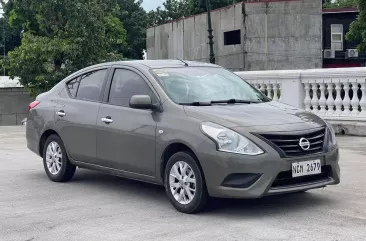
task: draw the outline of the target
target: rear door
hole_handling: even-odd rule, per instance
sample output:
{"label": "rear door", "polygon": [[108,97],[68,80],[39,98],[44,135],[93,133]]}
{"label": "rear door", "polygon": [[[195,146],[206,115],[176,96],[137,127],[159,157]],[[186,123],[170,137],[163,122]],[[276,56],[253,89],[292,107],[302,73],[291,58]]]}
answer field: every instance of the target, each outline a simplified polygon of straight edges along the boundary
{"label": "rear door", "polygon": [[63,98],[61,95],[56,108],[56,127],[70,155],[74,160],[93,164],[96,160],[96,121],[100,104],[102,98],[102,94],[105,84],[108,68],[104,68],[102,69],[98,69],[87,72],[76,78],[68,82],[65,90],[67,93]]}
{"label": "rear door", "polygon": [[[97,138],[97,155],[101,165],[138,174],[153,176],[155,173],[155,137],[157,125],[157,117],[158,113],[150,110],[143,110],[133,109],[129,107],[129,101],[133,95],[149,95],[155,103],[157,100],[157,96],[152,89],[147,79],[138,72],[133,69],[123,69],[115,69],[110,87],[110,91],[106,103],[101,104],[97,120],[98,129]],[[107,119],[114,122],[104,122]]]}

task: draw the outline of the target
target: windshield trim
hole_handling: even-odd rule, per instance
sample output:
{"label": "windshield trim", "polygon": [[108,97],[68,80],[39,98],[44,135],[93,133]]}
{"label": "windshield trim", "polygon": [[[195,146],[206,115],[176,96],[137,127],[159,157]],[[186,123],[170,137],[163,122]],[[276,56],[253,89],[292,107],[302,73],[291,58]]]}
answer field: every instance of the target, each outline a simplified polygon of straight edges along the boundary
{"label": "windshield trim", "polygon": [[[260,101],[257,103],[263,103],[272,101],[272,99],[268,98],[266,95],[256,88],[250,83],[243,79],[241,77],[230,70],[223,67],[215,66],[174,66],[170,67],[164,67],[150,68],[149,71],[150,73],[154,78],[158,84],[171,101],[177,105],[182,105],[182,103],[177,102],[171,97],[169,93],[162,84],[159,77],[154,71],[154,70],[163,69],[175,69],[194,68],[207,68],[222,69],[227,71],[233,74],[249,85],[253,90],[255,92],[262,96],[265,101]],[[254,101],[252,100],[247,100],[250,101]]]}

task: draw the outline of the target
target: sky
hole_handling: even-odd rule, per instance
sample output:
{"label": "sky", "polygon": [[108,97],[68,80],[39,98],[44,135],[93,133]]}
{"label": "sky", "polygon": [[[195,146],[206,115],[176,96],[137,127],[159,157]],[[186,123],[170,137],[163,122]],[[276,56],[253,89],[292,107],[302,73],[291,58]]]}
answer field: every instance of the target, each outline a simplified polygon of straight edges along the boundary
{"label": "sky", "polygon": [[143,0],[143,4],[142,5],[146,11],[154,10],[158,7],[162,5],[165,0]]}

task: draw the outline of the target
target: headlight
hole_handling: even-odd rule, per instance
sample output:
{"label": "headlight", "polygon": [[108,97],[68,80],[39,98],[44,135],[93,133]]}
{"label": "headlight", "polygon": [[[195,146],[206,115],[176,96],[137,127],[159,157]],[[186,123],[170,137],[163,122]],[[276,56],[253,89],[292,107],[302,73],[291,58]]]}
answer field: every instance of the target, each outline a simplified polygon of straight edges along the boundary
{"label": "headlight", "polygon": [[265,152],[256,145],[248,139],[241,135],[237,133],[222,126],[209,122],[203,122],[201,126],[202,131],[212,139],[216,144],[219,151],[235,153],[247,155],[253,155],[251,156],[262,154]]}
{"label": "headlight", "polygon": [[326,121],[327,127],[327,131],[328,135],[327,140],[328,138],[328,145],[329,147],[333,147],[333,146],[337,145],[337,143],[335,133],[333,127],[327,122]]}

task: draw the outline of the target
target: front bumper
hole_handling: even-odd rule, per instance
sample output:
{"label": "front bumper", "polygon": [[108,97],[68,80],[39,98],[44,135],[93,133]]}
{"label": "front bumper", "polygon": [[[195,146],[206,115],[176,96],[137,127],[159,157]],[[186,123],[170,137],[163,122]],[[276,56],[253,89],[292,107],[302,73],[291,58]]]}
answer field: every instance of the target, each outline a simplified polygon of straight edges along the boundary
{"label": "front bumper", "polygon": [[[259,198],[268,195],[280,194],[296,192],[338,184],[340,181],[339,152],[337,147],[326,153],[305,156],[293,158],[281,158],[275,150],[269,150],[264,154],[257,156],[248,156],[215,151],[215,146],[211,140],[207,140],[201,144],[197,156],[200,161],[204,174],[207,188],[210,196],[214,197],[235,198]],[[322,167],[327,167],[329,170],[329,175],[323,176],[318,179],[313,178],[305,181],[288,185],[279,185],[273,186],[276,179],[280,173],[291,171],[292,163],[296,162],[313,160],[320,159]],[[249,175],[258,174],[258,177],[247,187],[229,187],[224,184],[228,176],[236,175],[238,174],[245,174]]]}

